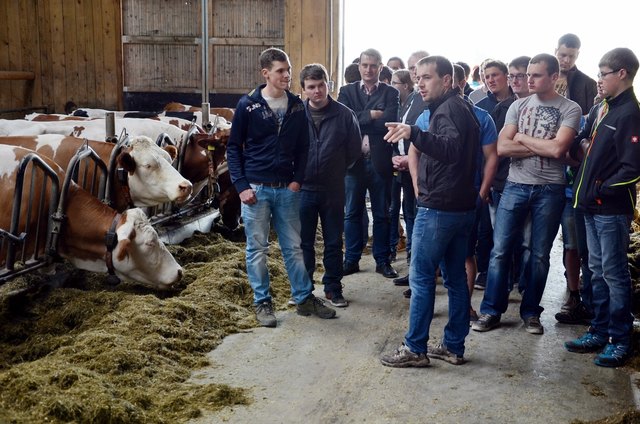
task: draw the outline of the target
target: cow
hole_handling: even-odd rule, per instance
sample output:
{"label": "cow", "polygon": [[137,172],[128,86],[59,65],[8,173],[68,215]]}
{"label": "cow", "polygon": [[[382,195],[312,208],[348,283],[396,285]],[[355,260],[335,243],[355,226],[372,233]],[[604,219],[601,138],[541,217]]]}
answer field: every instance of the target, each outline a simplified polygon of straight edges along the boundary
{"label": "cow", "polygon": [[[92,140],[105,140],[107,136],[106,131],[106,123],[104,119],[94,119],[83,121],[68,121],[42,122],[22,120],[0,120],[0,135],[27,135],[50,134],[59,134],[85,138]],[[115,120],[115,134],[120,135],[124,128],[130,136],[144,135],[155,141],[160,134],[166,133],[176,144],[186,137],[187,131],[170,124],[149,119],[123,118]]]}
{"label": "cow", "polygon": [[[159,114],[152,112],[117,112],[116,118],[125,118],[150,119],[154,121],[158,121],[178,127],[182,130],[187,131],[194,125],[191,121],[179,117],[169,116],[165,116],[163,111]],[[30,113],[23,118],[27,121],[44,122],[75,121],[93,121],[99,119],[105,119],[104,117],[100,118],[88,118],[83,116],[63,115],[56,113]],[[198,128],[200,132],[204,132],[203,128]]]}
{"label": "cow", "polygon": [[[198,125],[202,125],[202,111],[201,107],[186,105],[176,102],[171,102],[164,106],[164,110],[169,117],[173,113],[192,113],[196,118],[196,122]],[[234,115],[234,109],[230,108],[214,108],[210,108],[210,114],[209,121],[214,122],[216,117],[223,118],[228,126],[232,120]],[[222,124],[221,119],[218,119],[220,125]]]}
{"label": "cow", "polygon": [[[65,197],[64,217],[58,239],[57,253],[79,269],[95,272],[115,274],[119,279],[137,282],[160,289],[168,289],[182,278],[183,270],[165,246],[141,209],[129,209],[121,213],[109,207],[72,182]],[[14,199],[19,163],[25,156],[32,155],[50,167],[62,186],[65,176],[64,170],[51,159],[32,150],[14,146],[0,145],[0,195],[5,199]],[[47,235],[47,219],[39,219],[38,214],[28,213],[30,191],[23,190],[20,216],[23,220],[17,230],[26,234],[24,249],[27,256],[32,255],[38,246],[39,254],[44,254]],[[27,183],[23,187],[33,187],[37,194],[45,181],[42,173],[29,166],[25,175]],[[11,200],[0,203],[0,228],[8,230],[11,224],[12,206]],[[41,200],[46,211],[55,199],[51,190],[45,190]],[[6,266],[6,242],[0,246],[0,266]]]}
{"label": "cow", "polygon": [[[193,188],[191,182],[181,175],[171,164],[177,153],[176,148],[168,145],[164,150],[159,147],[146,136],[132,137],[130,144],[117,158],[117,164],[127,172],[126,183],[118,178],[114,179],[113,192],[109,193],[112,198],[114,208],[121,212],[130,207],[147,207],[169,202],[184,203],[189,199]],[[66,169],[75,153],[84,143],[84,139],[55,134],[32,136],[0,137],[0,144],[5,144],[24,147],[35,151],[54,160],[57,164]],[[103,162],[108,166],[115,144],[96,141],[87,141],[88,145],[95,151]],[[93,175],[87,174],[88,179]]]}

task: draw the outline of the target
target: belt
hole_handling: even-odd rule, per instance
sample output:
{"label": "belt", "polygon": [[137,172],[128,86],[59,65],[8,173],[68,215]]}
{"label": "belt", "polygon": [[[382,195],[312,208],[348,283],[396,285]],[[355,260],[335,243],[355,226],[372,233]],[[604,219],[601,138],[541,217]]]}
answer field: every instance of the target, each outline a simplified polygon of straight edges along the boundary
{"label": "belt", "polygon": [[280,182],[253,182],[250,184],[260,185],[265,187],[276,188],[284,188],[288,187],[288,183]]}

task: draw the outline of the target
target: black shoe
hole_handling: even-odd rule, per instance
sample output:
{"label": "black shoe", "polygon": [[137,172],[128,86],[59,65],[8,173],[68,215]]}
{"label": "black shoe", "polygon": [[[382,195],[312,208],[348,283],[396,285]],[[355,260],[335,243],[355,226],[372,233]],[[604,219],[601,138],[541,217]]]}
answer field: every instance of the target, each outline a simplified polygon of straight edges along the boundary
{"label": "black shoe", "polygon": [[565,308],[568,304],[563,305],[563,307],[561,311],[555,315],[556,320],[561,323],[573,325],[576,324],[589,325],[594,315],[590,313],[585,305],[580,301],[574,305],[570,305]]}
{"label": "black shoe", "polygon": [[408,290],[403,291],[403,296],[408,299],[411,298],[411,289],[406,289]]}
{"label": "black shoe", "polygon": [[343,275],[345,276],[353,274],[359,272],[360,270],[358,263],[353,263],[345,260],[343,264]]}
{"label": "black shoe", "polygon": [[380,273],[381,274],[386,278],[394,278],[398,277],[398,275],[394,268],[388,263],[384,263],[386,264],[376,266],[376,273]]}
{"label": "black shoe", "polygon": [[407,274],[406,276],[394,279],[393,282],[394,285],[399,286],[408,286],[409,284],[409,275]]}
{"label": "black shoe", "polygon": [[474,288],[478,290],[485,290],[486,286],[487,274],[486,272],[480,272],[476,277],[474,284]]}
{"label": "black shoe", "polygon": [[392,263],[396,261],[397,259],[397,254],[395,253],[391,253],[389,257],[389,262]]}

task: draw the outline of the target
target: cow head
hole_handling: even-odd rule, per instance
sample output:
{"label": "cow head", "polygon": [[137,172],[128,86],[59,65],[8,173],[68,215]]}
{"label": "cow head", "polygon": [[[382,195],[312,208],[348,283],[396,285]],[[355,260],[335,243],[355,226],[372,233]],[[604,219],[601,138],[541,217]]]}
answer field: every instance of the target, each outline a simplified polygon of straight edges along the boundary
{"label": "cow head", "polygon": [[172,202],[183,203],[191,196],[193,187],[191,183],[181,175],[171,164],[177,153],[175,147],[169,145],[164,149],[157,146],[150,138],[143,136],[133,137],[129,149],[118,156],[118,164],[128,172],[128,183],[132,200],[135,206],[139,207],[146,206],[154,206],[164,203]]}
{"label": "cow head", "polygon": [[182,278],[183,270],[165,246],[141,209],[136,208],[125,211],[116,230],[118,242],[113,252],[113,265],[116,275],[121,279],[134,281],[160,289],[168,289]]}

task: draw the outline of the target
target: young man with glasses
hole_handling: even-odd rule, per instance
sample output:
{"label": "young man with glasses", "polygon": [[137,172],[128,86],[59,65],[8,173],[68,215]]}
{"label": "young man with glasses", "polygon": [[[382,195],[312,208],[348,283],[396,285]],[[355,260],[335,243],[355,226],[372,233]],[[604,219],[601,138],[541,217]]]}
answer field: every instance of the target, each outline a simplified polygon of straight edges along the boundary
{"label": "young man with glasses", "polygon": [[606,53],[600,61],[599,85],[606,98],[590,115],[584,128],[575,140],[581,144],[584,156],[574,183],[574,206],[584,212],[591,278],[594,317],[588,330],[582,337],[565,343],[565,348],[572,352],[584,353],[602,351],[594,360],[596,366],[617,367],[623,365],[630,355],[633,328],[632,301],[632,288],[627,259],[630,224],[635,212],[636,185],[640,178],[640,109],[633,88],[633,81],[639,67],[638,59],[632,51],[626,48],[616,48]]}

